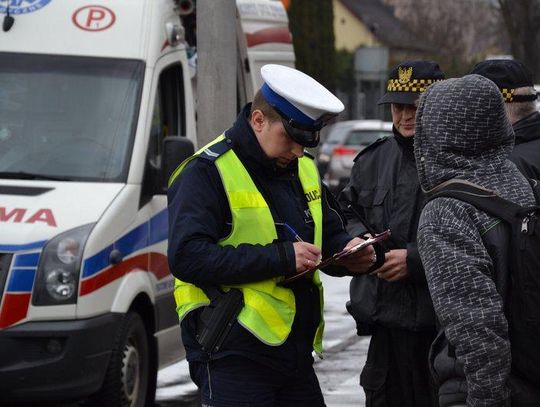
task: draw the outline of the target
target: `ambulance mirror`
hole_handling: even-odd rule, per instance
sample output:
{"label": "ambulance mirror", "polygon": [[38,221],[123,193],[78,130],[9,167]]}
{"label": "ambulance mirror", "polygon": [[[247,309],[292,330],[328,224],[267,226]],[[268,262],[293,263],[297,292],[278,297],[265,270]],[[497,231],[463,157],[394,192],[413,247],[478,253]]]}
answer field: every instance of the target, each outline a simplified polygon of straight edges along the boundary
{"label": "ambulance mirror", "polygon": [[163,139],[163,161],[162,174],[164,181],[164,185],[167,185],[169,178],[175,169],[187,158],[194,154],[194,146],[192,142],[185,137],[177,136],[168,136]]}

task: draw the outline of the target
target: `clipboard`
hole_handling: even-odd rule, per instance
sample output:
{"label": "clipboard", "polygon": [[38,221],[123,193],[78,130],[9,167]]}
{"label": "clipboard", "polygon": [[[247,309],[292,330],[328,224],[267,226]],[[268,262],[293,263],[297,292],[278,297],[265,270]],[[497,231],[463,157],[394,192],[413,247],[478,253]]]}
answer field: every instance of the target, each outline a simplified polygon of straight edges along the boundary
{"label": "clipboard", "polygon": [[320,263],[300,273],[295,274],[295,275],[285,279],[278,284],[281,285],[285,285],[295,281],[310,273],[333,264],[369,246],[374,244],[385,240],[389,238],[391,234],[390,229],[383,232],[374,236],[370,237],[364,241],[350,248],[343,250],[332,255],[332,256],[322,260]]}

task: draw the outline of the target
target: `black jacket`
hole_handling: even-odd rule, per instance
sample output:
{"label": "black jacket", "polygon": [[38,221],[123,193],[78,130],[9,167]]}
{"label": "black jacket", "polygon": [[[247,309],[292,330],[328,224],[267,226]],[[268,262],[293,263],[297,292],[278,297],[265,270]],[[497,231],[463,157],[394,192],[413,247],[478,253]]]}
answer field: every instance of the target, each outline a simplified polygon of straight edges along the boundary
{"label": "black jacket", "polygon": [[[175,277],[198,286],[255,282],[282,275],[295,274],[295,259],[292,238],[283,227],[277,227],[278,241],[264,246],[244,244],[237,247],[221,247],[216,243],[229,234],[231,226],[231,215],[226,195],[217,169],[213,161],[201,156],[189,164],[168,191],[169,209],[169,241],[168,254],[170,270]],[[226,135],[231,141],[231,146],[249,172],[268,204],[276,223],[286,222],[292,226],[304,241],[313,241],[314,226],[299,179],[296,161],[284,169],[277,166],[274,160],[269,159],[262,150],[247,120],[249,105],[243,110],[232,128],[226,131]],[[301,279],[292,286],[295,295],[297,311],[290,336],[283,345],[275,347],[267,346],[238,324],[234,326],[216,358],[231,354],[239,354],[262,362],[287,372],[312,363],[312,340],[320,318],[318,291],[309,279]],[[342,220],[332,205],[331,195],[323,189],[323,257],[343,248],[351,238],[345,231]],[[206,360],[195,338],[198,310],[190,313],[182,322],[182,336],[187,353],[187,360]],[[340,267],[325,272],[342,274],[346,271]]]}
{"label": "black jacket", "polygon": [[510,158],[517,166],[524,175],[530,178],[536,179],[540,179],[540,112],[536,112],[514,123],[513,127],[515,134],[515,146]]}
{"label": "black jacket", "polygon": [[[416,236],[418,220],[424,200],[419,184],[413,152],[412,139],[403,138],[394,128],[394,136],[376,142],[359,153],[352,170],[350,182],[340,195],[338,200],[348,219],[347,229],[353,234],[361,234],[367,230],[357,215],[361,216],[376,232],[391,229],[391,239],[384,243],[387,249],[407,249],[407,264],[410,277],[399,282],[389,282],[370,275],[355,276],[351,281],[349,311],[356,320],[359,334],[366,334],[370,332],[369,325],[380,324],[390,328],[394,327],[417,331],[434,328],[435,323],[434,314],[423,269],[416,245]],[[349,202],[353,205],[354,211],[348,209]]]}

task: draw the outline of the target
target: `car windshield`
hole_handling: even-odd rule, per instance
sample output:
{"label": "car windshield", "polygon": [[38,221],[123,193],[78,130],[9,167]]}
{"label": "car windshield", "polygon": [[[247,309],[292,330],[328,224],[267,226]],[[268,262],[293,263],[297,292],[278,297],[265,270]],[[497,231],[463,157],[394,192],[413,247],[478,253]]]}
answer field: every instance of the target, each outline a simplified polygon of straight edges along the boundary
{"label": "car windshield", "polygon": [[143,61],[75,57],[0,53],[0,178],[50,179],[117,182],[125,180],[127,176],[144,70]]}
{"label": "car windshield", "polygon": [[345,125],[335,124],[333,128],[329,129],[328,130],[328,134],[326,142],[330,144],[339,144],[343,142],[343,140],[346,136],[350,128],[350,126]]}
{"label": "car windshield", "polygon": [[350,133],[349,136],[345,142],[345,145],[366,146],[372,143],[378,139],[390,135],[391,133],[390,131],[380,130],[355,130]]}

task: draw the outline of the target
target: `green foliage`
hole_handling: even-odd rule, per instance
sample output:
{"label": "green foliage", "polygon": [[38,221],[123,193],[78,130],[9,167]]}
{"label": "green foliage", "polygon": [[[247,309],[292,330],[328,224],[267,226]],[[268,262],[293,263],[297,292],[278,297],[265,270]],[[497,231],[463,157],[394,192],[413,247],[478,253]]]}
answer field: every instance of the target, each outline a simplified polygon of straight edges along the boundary
{"label": "green foliage", "polygon": [[335,59],[335,45],[333,22],[333,9],[332,0],[291,0],[289,11],[289,26],[293,37],[293,41],[296,57],[296,67],[316,79],[332,91],[335,87],[336,82]]}
{"label": "green foliage", "polygon": [[336,88],[344,91],[348,91],[354,89],[355,85],[354,68],[354,54],[346,50],[337,50],[335,57],[335,64],[336,84]]}

